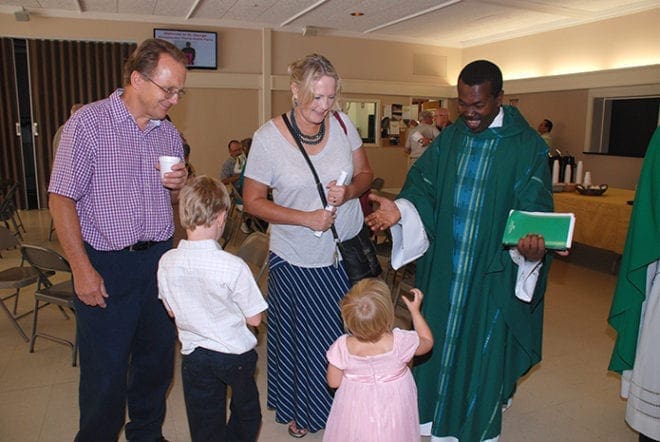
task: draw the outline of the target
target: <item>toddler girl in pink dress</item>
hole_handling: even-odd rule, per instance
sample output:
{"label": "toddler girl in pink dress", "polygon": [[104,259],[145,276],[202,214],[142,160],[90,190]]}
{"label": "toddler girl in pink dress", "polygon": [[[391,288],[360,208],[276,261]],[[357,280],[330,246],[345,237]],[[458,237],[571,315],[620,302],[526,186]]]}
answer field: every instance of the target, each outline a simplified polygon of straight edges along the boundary
{"label": "toddler girl in pink dress", "polygon": [[423,294],[417,289],[412,289],[413,300],[402,297],[411,314],[414,332],[393,328],[394,311],[389,288],[383,281],[375,279],[365,279],[356,284],[341,301],[341,311],[345,326],[349,334],[341,336],[330,348],[327,353],[328,362],[327,379],[330,387],[337,389],[324,434],[324,442],[354,442],[361,441],[388,442],[420,442],[420,437],[416,386],[408,365],[413,356],[427,353],[433,347],[433,338],[430,330],[420,311]]}

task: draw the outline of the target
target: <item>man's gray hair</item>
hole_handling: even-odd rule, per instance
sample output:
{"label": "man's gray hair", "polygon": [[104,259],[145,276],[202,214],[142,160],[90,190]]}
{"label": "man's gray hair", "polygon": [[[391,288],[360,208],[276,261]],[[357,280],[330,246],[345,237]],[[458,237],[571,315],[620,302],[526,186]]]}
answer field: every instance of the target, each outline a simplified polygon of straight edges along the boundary
{"label": "man's gray hair", "polygon": [[422,120],[433,116],[433,111],[427,110],[423,110],[419,115],[419,119]]}

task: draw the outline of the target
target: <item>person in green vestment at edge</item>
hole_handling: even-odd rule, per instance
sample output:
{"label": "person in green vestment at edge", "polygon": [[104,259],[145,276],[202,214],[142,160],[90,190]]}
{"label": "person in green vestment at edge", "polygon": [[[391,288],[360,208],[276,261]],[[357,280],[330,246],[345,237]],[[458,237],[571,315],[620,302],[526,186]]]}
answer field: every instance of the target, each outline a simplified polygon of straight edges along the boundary
{"label": "person in green vestment at edge", "polygon": [[660,354],[657,344],[660,338],[660,128],[656,128],[645,157],[636,191],[631,219],[617,283],[609,316],[609,323],[618,333],[609,369],[622,374],[622,387],[621,394],[627,401],[625,420],[634,429],[640,433],[639,441],[660,441]]}
{"label": "person in green vestment at edge", "polygon": [[510,403],[519,378],[541,359],[544,295],[550,258],[541,235],[530,234],[520,239],[516,247],[507,250],[501,242],[510,209],[550,212],[553,208],[547,145],[514,106],[502,106],[502,74],[496,64],[481,59],[465,66],[458,78],[458,108],[461,118],[442,132],[409,171],[406,181],[395,202],[374,195],[381,208],[367,218],[367,224],[377,232],[399,223],[405,231],[410,220],[422,221],[415,234],[428,236],[428,249],[417,262],[416,285],[427,295],[422,306],[436,343],[428,359],[417,362],[413,371],[417,385],[422,435],[432,435],[432,441],[476,441],[497,440],[500,434],[503,407]]}

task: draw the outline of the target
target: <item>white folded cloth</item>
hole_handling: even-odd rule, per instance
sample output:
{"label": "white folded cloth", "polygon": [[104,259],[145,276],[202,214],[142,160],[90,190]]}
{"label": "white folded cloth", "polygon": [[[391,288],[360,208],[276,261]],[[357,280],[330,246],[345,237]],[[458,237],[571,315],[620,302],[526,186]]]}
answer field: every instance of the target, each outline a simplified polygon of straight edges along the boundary
{"label": "white folded cloth", "polygon": [[392,238],[392,248],[391,265],[396,270],[417,259],[425,253],[429,246],[429,242],[422,222],[418,212],[411,202],[405,199],[398,199],[393,202],[397,205],[401,214],[400,222],[390,227]]}

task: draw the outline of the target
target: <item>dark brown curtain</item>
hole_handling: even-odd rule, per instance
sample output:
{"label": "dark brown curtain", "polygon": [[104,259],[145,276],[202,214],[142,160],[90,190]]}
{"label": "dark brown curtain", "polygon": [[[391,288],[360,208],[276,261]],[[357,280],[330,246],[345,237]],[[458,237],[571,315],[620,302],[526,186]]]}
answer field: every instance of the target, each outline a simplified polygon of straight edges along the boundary
{"label": "dark brown curtain", "polygon": [[52,160],[52,139],[59,126],[68,119],[71,106],[76,103],[89,103],[106,97],[122,84],[121,77],[122,65],[137,45],[132,43],[96,42],[43,40],[28,40],[29,65],[33,115],[33,121],[38,124],[39,134],[35,139],[35,153],[40,206],[47,207],[47,190]]}
{"label": "dark brown curtain", "polygon": [[[19,122],[17,88],[16,90],[13,42],[12,38],[0,38],[0,179],[22,183],[24,176],[24,171],[21,150],[21,138],[17,136],[15,124]],[[19,208],[23,208],[22,199],[18,191],[14,205]]]}

